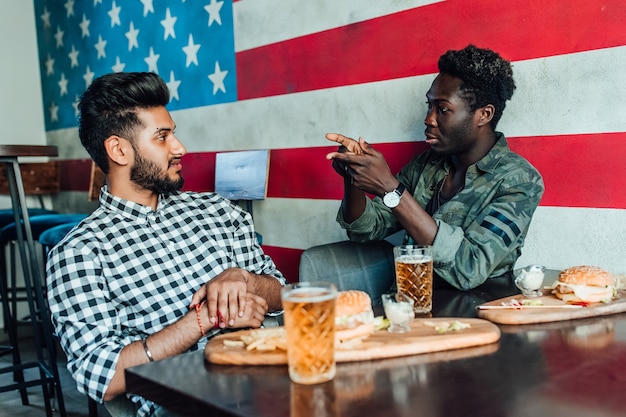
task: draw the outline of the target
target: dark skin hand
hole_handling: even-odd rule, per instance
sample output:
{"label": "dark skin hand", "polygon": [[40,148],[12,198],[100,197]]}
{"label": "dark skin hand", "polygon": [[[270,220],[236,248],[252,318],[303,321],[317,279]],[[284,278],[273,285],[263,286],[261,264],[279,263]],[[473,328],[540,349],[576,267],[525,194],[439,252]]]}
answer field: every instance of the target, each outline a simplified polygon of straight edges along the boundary
{"label": "dark skin hand", "polygon": [[[367,198],[366,193],[382,196],[386,193],[398,187],[399,182],[392,173],[382,154],[374,149],[371,145],[361,138],[357,141],[340,134],[330,133],[326,135],[327,139],[341,144],[345,151],[339,150],[328,154],[326,158],[332,160],[334,169],[344,178],[344,217],[347,222],[351,223],[360,217],[364,212]],[[438,226],[429,214],[412,198],[411,194],[405,191],[399,205],[392,210],[402,225],[418,244],[432,244],[436,235]],[[347,171],[342,167],[348,167]]]}
{"label": "dark skin hand", "polygon": [[[363,191],[379,196],[383,196],[387,191],[395,189],[399,183],[390,170],[382,154],[370,146],[366,141],[361,138],[357,141],[340,134],[330,133],[326,135],[327,139],[341,144],[345,151],[340,150],[336,152],[329,153],[325,158],[333,160],[333,166],[338,173],[344,177],[350,175],[352,178],[352,185]],[[348,167],[348,170],[351,174],[341,170],[342,165]]]}

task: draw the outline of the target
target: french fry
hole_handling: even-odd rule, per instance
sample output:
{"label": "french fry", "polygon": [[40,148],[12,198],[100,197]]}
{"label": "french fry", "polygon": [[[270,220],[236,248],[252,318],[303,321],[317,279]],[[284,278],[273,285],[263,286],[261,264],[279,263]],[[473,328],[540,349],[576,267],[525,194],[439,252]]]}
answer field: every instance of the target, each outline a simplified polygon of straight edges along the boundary
{"label": "french fry", "polygon": [[231,340],[227,339],[225,340],[224,341],[224,345],[230,347],[245,347],[245,343],[243,341],[239,340]]}
{"label": "french fry", "polygon": [[287,348],[286,334],[283,327],[275,327],[273,328],[268,328],[252,330],[247,334],[240,336],[240,340],[236,340],[228,339],[224,340],[224,345],[231,347],[244,347],[248,351],[273,351],[278,349],[286,352]]}

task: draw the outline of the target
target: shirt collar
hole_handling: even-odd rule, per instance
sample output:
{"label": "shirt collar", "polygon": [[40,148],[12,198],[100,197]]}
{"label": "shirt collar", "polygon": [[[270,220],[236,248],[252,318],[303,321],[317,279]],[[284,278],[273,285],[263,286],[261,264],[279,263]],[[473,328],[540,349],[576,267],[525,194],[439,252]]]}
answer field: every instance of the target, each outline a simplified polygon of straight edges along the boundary
{"label": "shirt collar", "polygon": [[495,132],[497,140],[495,144],[485,156],[476,163],[476,166],[481,170],[485,172],[492,172],[497,166],[505,153],[511,152],[504,134],[500,132]]}
{"label": "shirt collar", "polygon": [[[502,157],[506,153],[510,152],[510,149],[503,133],[496,131],[496,142],[486,155],[475,164],[476,167],[484,172],[491,172],[496,168]],[[450,169],[451,162],[450,157],[436,156],[430,162],[434,164],[444,164],[446,172]]]}
{"label": "shirt collar", "polygon": [[159,194],[159,199],[156,212],[150,207],[139,204],[113,195],[108,192],[108,188],[106,185],[102,187],[99,199],[100,207],[107,211],[116,212],[128,218],[140,220],[146,220],[155,216],[161,209],[165,201],[163,196]]}

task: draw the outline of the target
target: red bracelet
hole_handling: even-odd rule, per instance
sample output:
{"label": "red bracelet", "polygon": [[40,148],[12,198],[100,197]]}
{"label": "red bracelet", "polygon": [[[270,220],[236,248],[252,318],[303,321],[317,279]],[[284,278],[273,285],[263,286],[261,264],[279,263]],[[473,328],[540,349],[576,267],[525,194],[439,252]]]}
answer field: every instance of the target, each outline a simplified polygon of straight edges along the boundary
{"label": "red bracelet", "polygon": [[198,324],[200,329],[201,334],[203,337],[207,335],[206,334],[202,325],[202,323],[200,315],[200,311],[203,305],[205,304],[206,300],[204,300],[199,304],[198,304],[195,306]]}
{"label": "red bracelet", "polygon": [[218,309],[217,314],[217,320],[213,328],[215,329],[219,329],[220,320],[221,321],[225,320],[224,319],[220,311]]}

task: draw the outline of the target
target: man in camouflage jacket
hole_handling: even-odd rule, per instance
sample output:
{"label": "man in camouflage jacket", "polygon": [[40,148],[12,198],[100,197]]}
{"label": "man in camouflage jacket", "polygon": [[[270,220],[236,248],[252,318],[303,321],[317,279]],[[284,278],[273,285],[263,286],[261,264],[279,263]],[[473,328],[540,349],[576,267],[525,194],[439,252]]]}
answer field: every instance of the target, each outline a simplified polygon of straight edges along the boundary
{"label": "man in camouflage jacket", "polygon": [[[492,51],[470,45],[462,50],[445,52],[439,59],[439,73],[426,95],[428,106],[425,134],[431,149],[413,159],[394,177],[382,155],[361,138],[357,141],[332,132],[325,137],[341,144],[339,151],[331,153],[326,157],[333,160],[333,167],[344,179],[344,196],[337,219],[353,241],[380,240],[402,229],[406,231],[405,242],[433,246],[435,276],[462,290],[469,290],[485,282],[488,278],[501,276],[511,271],[520,253],[531,219],[544,191],[541,175],[528,161],[511,151],[503,134],[494,130],[515,88],[510,63]],[[367,197],[366,192],[375,195],[373,200]]]}

